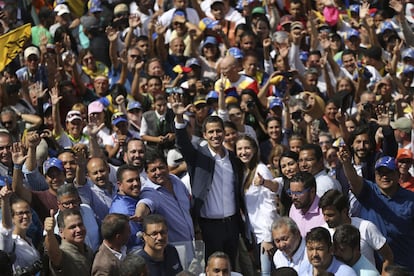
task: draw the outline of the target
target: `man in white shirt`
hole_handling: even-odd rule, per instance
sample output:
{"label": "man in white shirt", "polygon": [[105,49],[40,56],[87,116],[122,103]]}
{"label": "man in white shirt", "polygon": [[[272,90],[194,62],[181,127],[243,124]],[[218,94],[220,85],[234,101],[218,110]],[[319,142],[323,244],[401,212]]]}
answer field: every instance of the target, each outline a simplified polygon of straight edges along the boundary
{"label": "man in white shirt", "polygon": [[309,262],[302,262],[298,275],[305,276],[319,275],[319,273],[323,273],[328,272],[332,273],[337,276],[355,276],[357,275],[352,268],[345,264],[337,260],[332,254],[332,244],[331,237],[328,230],[322,227],[316,227],[307,233],[306,238],[306,250]]}
{"label": "man in white shirt", "polygon": [[329,176],[326,171],[324,166],[323,155],[322,151],[320,146],[315,144],[307,144],[302,147],[299,153],[299,167],[300,171],[311,173],[315,177],[316,185],[316,193],[319,198],[322,197],[325,192],[329,190],[334,189],[341,191],[342,188],[339,182],[335,179]]}
{"label": "man in white shirt", "polygon": [[355,227],[348,224],[344,224],[337,228],[333,237],[334,251],[335,257],[353,268],[357,275],[370,276],[380,276],[374,265],[369,261],[361,254],[360,247],[360,235],[359,230]]}
{"label": "man in white shirt", "polygon": [[319,206],[322,210],[326,224],[322,226],[326,228],[330,231],[332,237],[338,226],[346,224],[351,224],[360,230],[360,251],[374,266],[375,264],[374,251],[377,251],[383,260],[383,268],[393,263],[393,254],[391,249],[386,241],[386,239],[372,222],[356,217],[350,217],[347,197],[335,190],[332,190],[325,193],[319,201]]}
{"label": "man in white shirt", "polygon": [[276,268],[285,267],[292,267],[295,271],[299,272],[299,267],[303,260],[307,257],[305,253],[305,240],[302,238],[298,227],[294,220],[288,217],[281,217],[272,224],[272,236],[274,243],[278,249],[273,257],[273,261]]}

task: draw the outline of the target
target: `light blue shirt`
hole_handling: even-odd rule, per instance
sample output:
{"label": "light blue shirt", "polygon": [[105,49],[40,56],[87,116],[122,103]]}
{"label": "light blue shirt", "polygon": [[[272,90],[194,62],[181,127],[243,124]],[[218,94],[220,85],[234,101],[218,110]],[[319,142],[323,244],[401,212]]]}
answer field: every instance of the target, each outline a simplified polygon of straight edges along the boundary
{"label": "light blue shirt", "polygon": [[190,196],[185,186],[179,178],[170,174],[170,178],[173,188],[173,193],[171,193],[165,188],[152,182],[148,178],[141,192],[140,196],[142,199],[138,202],[145,204],[150,209],[151,213],[156,213],[162,215],[166,220],[168,228],[168,238],[169,242],[173,242],[192,241],[194,237],[194,232],[192,219],[190,213]]}
{"label": "light blue shirt", "polygon": [[380,275],[376,268],[367,258],[362,255],[361,255],[358,261],[352,266],[353,270],[357,273],[358,276],[378,276]]}
{"label": "light blue shirt", "polygon": [[[357,276],[357,275],[353,269],[347,265],[339,261],[334,257],[332,257],[332,261],[326,271],[332,273],[336,276]],[[306,260],[301,264],[298,275],[305,276],[313,276],[313,267],[311,263],[307,260]]]}
{"label": "light blue shirt", "polygon": [[[135,213],[136,204],[138,203],[138,199],[126,195],[122,195],[118,193],[114,198],[111,206],[108,213],[116,213],[123,214],[129,216],[133,216]],[[128,250],[134,249],[138,249],[142,247],[143,242],[140,237],[137,237],[137,233],[142,231],[142,226],[140,222],[130,221],[131,235],[127,245]]]}
{"label": "light blue shirt", "polygon": [[81,198],[83,203],[90,205],[94,211],[100,221],[102,221],[107,214],[109,213],[109,209],[111,206],[113,198],[116,194],[117,190],[116,186],[111,184],[112,188],[112,195],[106,190],[102,189],[95,185],[89,180],[88,180],[87,184],[77,187],[79,195]]}

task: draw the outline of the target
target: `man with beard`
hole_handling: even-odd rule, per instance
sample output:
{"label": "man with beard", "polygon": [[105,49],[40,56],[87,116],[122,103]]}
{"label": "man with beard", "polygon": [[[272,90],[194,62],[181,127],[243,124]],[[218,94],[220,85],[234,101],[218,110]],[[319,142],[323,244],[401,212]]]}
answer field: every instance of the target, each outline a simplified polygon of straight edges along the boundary
{"label": "man with beard", "polygon": [[125,163],[136,168],[140,174],[140,177],[141,183],[145,183],[147,179],[147,175],[144,169],[145,161],[144,157],[146,152],[146,148],[144,142],[141,140],[136,138],[132,138],[127,142],[126,149],[124,155],[124,159]]}
{"label": "man with beard", "polygon": [[148,270],[150,276],[169,275],[174,275],[183,270],[177,251],[173,246],[168,244],[168,230],[166,220],[160,215],[153,214],[144,218],[143,223],[143,230],[144,248],[138,254],[144,258],[147,264]]}
{"label": "man with beard", "polygon": [[336,190],[330,190],[321,197],[319,202],[319,206],[322,210],[326,224],[322,225],[329,230],[332,237],[337,227],[346,224],[351,224],[359,230],[360,234],[360,244],[359,248],[361,253],[365,256],[368,261],[375,265],[374,251],[376,251],[382,258],[383,262],[382,267],[384,268],[393,263],[393,254],[385,238],[375,225],[370,221],[362,219],[358,217],[350,217],[349,215],[348,198]]}
{"label": "man with beard", "polygon": [[[117,175],[118,192],[113,199],[110,209],[109,208],[109,213],[117,213],[124,214],[130,216],[134,216],[135,210],[136,205],[137,205],[141,189],[141,183],[138,171],[136,167],[129,165],[124,164],[118,168]],[[140,249],[142,242],[140,238],[136,234],[142,230],[141,224],[137,222],[130,220],[131,235],[127,244],[128,250],[136,249]]]}
{"label": "man with beard", "polygon": [[322,227],[315,227],[309,231],[306,235],[306,250],[309,262],[303,262],[301,266],[298,274],[302,276],[307,276],[318,275],[322,273],[330,272],[337,276],[355,276],[357,275],[352,268],[339,261],[333,256],[332,251],[333,251],[331,237],[328,230]]}
{"label": "man with beard", "polygon": [[[381,125],[383,138],[381,148],[383,150],[376,151],[376,142],[374,139],[374,127],[366,126],[359,126],[351,133],[347,143],[350,147],[351,154],[350,159],[351,163],[359,176],[370,181],[375,181],[375,170],[373,170],[376,160],[381,156],[387,155],[390,156],[396,156],[398,149],[398,145],[395,138],[393,129],[389,125],[389,118],[387,114],[388,121]],[[349,192],[350,210],[351,216],[359,216],[360,209],[360,205],[352,192],[349,188],[349,184],[346,176],[345,176],[343,167],[339,166],[337,169],[337,178],[343,188],[344,194]]]}
{"label": "man with beard", "polygon": [[414,233],[412,230],[414,227],[414,193],[413,193],[399,186],[399,174],[395,159],[389,156],[383,156],[375,163],[375,182],[370,181],[359,176],[352,164],[349,151],[344,147],[339,150],[339,158],[343,165],[344,171],[350,184],[351,189],[360,203],[361,207],[360,217],[372,221],[386,238],[393,252],[395,264],[405,266],[412,272],[414,272],[414,264],[411,260],[414,253]]}
{"label": "man with beard", "polygon": [[108,213],[112,203],[112,200],[117,191],[116,185],[109,180],[110,168],[108,164],[105,160],[101,158],[93,157],[88,161],[87,168],[88,177],[89,179],[87,184],[82,186],[78,186],[78,190],[83,203],[88,204],[94,211],[101,222]]}
{"label": "man with beard", "polygon": [[323,215],[321,210],[318,206],[319,202],[319,198],[316,194],[316,183],[315,179],[312,174],[305,172],[299,172],[295,175],[294,175],[290,182],[290,187],[287,192],[290,197],[291,197],[293,205],[290,210],[289,217],[291,217],[297,224],[301,234],[303,238],[312,228],[323,225],[324,223]]}

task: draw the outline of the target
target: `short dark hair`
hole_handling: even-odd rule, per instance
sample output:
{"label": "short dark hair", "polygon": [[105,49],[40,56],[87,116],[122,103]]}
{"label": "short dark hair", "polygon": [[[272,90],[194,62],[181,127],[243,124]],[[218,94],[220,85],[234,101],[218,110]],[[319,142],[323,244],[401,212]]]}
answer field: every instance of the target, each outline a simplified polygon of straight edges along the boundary
{"label": "short dark hair", "polygon": [[280,267],[278,268],[272,272],[272,275],[283,276],[297,276],[298,274],[295,269],[294,269],[291,267]]}
{"label": "short dark hair", "polygon": [[156,162],[156,161],[160,161],[167,165],[167,162],[164,156],[164,155],[161,154],[157,152],[153,152],[145,154],[145,170],[149,169],[148,168],[148,164],[152,164]]}
{"label": "short dark hair", "polygon": [[355,57],[357,56],[355,51],[349,49],[345,49],[342,54],[341,60],[342,59],[344,59],[342,58],[346,55],[353,55]]}
{"label": "short dark hair", "polygon": [[357,248],[360,250],[360,238],[361,238],[359,230],[354,226],[350,224],[345,224],[337,227],[334,234],[333,239],[334,244],[350,246],[352,249]]}
{"label": "short dark hair", "polygon": [[134,166],[127,164],[122,164],[118,169],[116,174],[117,180],[118,182],[122,182],[123,178],[123,175],[125,171],[135,171],[139,173],[138,169]]}
{"label": "short dark hair", "polygon": [[290,181],[290,183],[295,182],[302,182],[304,186],[305,190],[307,188],[315,188],[316,190],[316,182],[315,178],[311,173],[305,172],[300,171],[294,175]]}
{"label": "short dark hair", "polygon": [[156,214],[150,214],[144,218],[142,223],[143,227],[143,231],[146,232],[147,230],[147,226],[151,224],[164,224],[167,228],[167,224],[165,219],[162,215]]}
{"label": "short dark hair", "polygon": [[314,227],[316,228],[312,228],[306,235],[305,239],[306,243],[310,242],[314,242],[314,241],[318,242],[322,242],[328,245],[329,249],[332,245],[331,236],[329,232],[326,228],[322,227]]}
{"label": "short dark hair", "polygon": [[82,215],[81,214],[79,210],[71,209],[66,209],[64,210],[60,210],[57,219],[58,227],[61,229],[65,228],[65,224],[64,219],[69,216],[74,215],[81,217],[82,221],[83,221]]}
{"label": "short dark hair", "polygon": [[121,263],[119,271],[119,275],[122,276],[134,276],[139,275],[145,271],[146,271],[146,263],[144,258],[139,255],[135,254],[129,253],[126,257]]}
{"label": "short dark hair", "polygon": [[350,150],[353,151],[352,146],[353,143],[357,136],[364,134],[368,135],[369,139],[370,147],[372,149],[376,143],[375,140],[375,135],[374,135],[369,127],[365,125],[363,126],[359,125],[361,126],[356,126],[355,130],[354,131],[350,133],[348,144],[350,146]]}
{"label": "short dark hair", "polygon": [[324,193],[324,194],[320,199],[319,204],[319,208],[323,209],[328,207],[331,206],[336,207],[334,208],[340,212],[344,210],[345,209],[349,210],[349,207],[348,198],[339,191],[334,189],[331,189]]}
{"label": "short dark hair", "polygon": [[315,158],[318,160],[316,161],[321,161],[323,157],[323,155],[321,147],[319,145],[310,143],[311,144],[306,144],[301,147],[300,151],[307,150],[313,150],[315,155]]}
{"label": "short dark hair", "polygon": [[103,239],[111,241],[112,240],[117,236],[115,235],[122,233],[128,225],[129,223],[129,218],[127,215],[115,213],[111,213],[113,214],[108,214],[102,221],[101,230],[101,234]]}
{"label": "short dark hair", "polygon": [[206,131],[206,125],[209,123],[219,123],[224,132],[224,123],[222,119],[220,117],[216,116],[209,116],[207,117],[206,117],[203,123],[202,128],[202,132],[205,133]]}

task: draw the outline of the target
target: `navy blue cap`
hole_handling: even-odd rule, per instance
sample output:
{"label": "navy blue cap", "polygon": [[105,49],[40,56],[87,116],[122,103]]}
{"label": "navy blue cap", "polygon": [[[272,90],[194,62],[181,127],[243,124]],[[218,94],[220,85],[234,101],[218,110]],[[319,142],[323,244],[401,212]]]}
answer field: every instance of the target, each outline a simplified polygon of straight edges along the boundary
{"label": "navy blue cap", "polygon": [[377,160],[375,167],[376,170],[382,167],[388,168],[390,170],[397,170],[396,162],[395,158],[388,156],[384,156]]}

